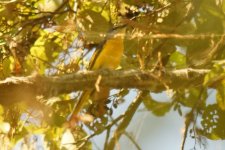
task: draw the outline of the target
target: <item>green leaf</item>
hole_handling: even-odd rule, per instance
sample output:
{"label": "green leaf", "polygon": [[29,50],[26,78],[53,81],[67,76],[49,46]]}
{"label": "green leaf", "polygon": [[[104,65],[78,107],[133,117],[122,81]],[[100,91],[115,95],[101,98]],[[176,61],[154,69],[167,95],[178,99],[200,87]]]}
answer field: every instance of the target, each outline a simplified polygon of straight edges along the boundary
{"label": "green leaf", "polygon": [[158,102],[154,100],[149,96],[146,96],[144,100],[143,98],[143,102],[146,108],[154,114],[154,115],[159,116],[163,116],[168,112],[169,112],[172,105],[171,103],[167,102]]}
{"label": "green leaf", "polygon": [[225,1],[223,0],[222,3],[222,8],[224,15],[225,13]]}
{"label": "green leaf", "polygon": [[[33,64],[39,71],[39,73],[43,74],[51,62],[52,62],[56,59],[57,59],[61,51],[68,48],[69,44],[72,43],[72,42],[77,35],[78,34],[72,34],[71,36],[69,33],[67,38],[67,34],[62,33],[58,32],[49,33],[48,31],[41,31],[40,34],[41,34],[39,38],[35,41],[34,45],[31,47],[30,52],[30,53],[33,58],[33,59],[27,58],[32,62],[28,62],[26,63]],[[63,40],[66,39],[68,40]]]}
{"label": "green leaf", "polygon": [[55,126],[61,127],[66,121],[66,118],[61,116],[58,114],[53,114],[52,119],[52,125]]}
{"label": "green leaf", "polygon": [[19,131],[15,132],[18,133],[13,137],[13,141],[11,141],[15,143],[22,139],[27,135],[30,133],[25,129],[27,128],[23,128],[22,130],[18,132]]}
{"label": "green leaf", "polygon": [[3,79],[10,76],[12,71],[13,59],[12,57],[8,57],[4,59],[3,60],[1,66],[2,64],[2,68],[0,69],[1,73],[0,74],[0,78]]}
{"label": "green leaf", "polygon": [[84,138],[88,136],[88,135],[82,128],[78,127],[76,127],[76,128],[72,130],[68,129],[64,132],[62,137],[61,144],[61,149],[63,150],[72,149],[76,149],[80,148],[78,149],[92,150],[92,145],[90,141],[85,141],[88,139]]}
{"label": "green leaf", "polygon": [[216,1],[214,0],[206,0],[208,1],[204,1],[203,5],[202,5],[204,9],[212,15],[221,19],[224,19],[224,15],[222,10],[216,5]]}
{"label": "green leaf", "polygon": [[171,66],[178,68],[182,68],[186,67],[186,56],[183,54],[177,51],[175,51],[170,57],[170,61],[169,62]]}
{"label": "green leaf", "polygon": [[219,64],[214,64],[214,65],[211,69],[211,71],[207,74],[206,75],[204,79],[204,81],[203,85],[206,86],[206,87],[211,85],[212,84],[216,84],[214,83],[221,80],[221,76],[223,79],[224,74],[225,76],[223,66]]}
{"label": "green leaf", "polygon": [[208,105],[204,110],[202,115],[202,119],[201,124],[203,129],[199,131],[201,132],[200,133],[210,139],[215,140],[221,139],[225,139],[225,128],[224,124],[225,120],[225,111],[220,109],[218,105],[216,104],[212,104],[214,105]]}
{"label": "green leaf", "polygon": [[67,131],[66,129],[62,136],[62,137],[60,145],[62,146],[60,146],[62,150],[72,149],[76,149],[75,150],[79,148],[74,144],[72,143],[75,143],[75,140],[73,135],[71,131],[72,130],[67,129]]}
{"label": "green leaf", "polygon": [[0,105],[0,116],[2,116],[4,112],[4,109],[2,105]]}
{"label": "green leaf", "polygon": [[125,0],[123,1],[130,5],[145,5],[146,3],[149,4],[153,5],[153,4],[157,5],[159,2],[160,4],[160,2],[153,0]]}
{"label": "green leaf", "polygon": [[35,46],[31,48],[30,53],[33,57],[35,59],[31,60],[34,67],[35,66],[37,68],[38,68],[40,74],[44,74],[46,67],[44,63],[44,62],[48,62],[46,61],[48,60],[45,52],[45,48],[42,46]]}
{"label": "green leaf", "polygon": [[42,46],[41,45],[39,46],[35,45],[37,46],[32,47],[30,51],[30,54],[35,57],[40,58],[43,60],[47,61],[48,59],[45,52],[45,48]]}
{"label": "green leaf", "polygon": [[217,90],[216,97],[217,103],[220,109],[224,111],[225,111],[225,87],[224,86],[225,84],[224,83],[220,84],[218,87],[217,85]]}
{"label": "green leaf", "polygon": [[101,14],[91,10],[87,9],[88,10],[85,10],[78,15],[78,27],[84,32],[84,36],[85,40],[89,43],[98,43],[103,41],[105,37],[104,36],[108,31],[110,29],[110,25],[109,23]]}
{"label": "green leaf", "polygon": [[60,6],[63,2],[63,0],[40,0],[37,4],[38,9],[42,12],[54,12],[57,8],[61,7]]}
{"label": "green leaf", "polygon": [[48,145],[50,149],[59,150],[60,148],[60,140],[63,134],[64,130],[64,128],[52,127],[50,128],[48,128],[48,131],[47,129],[44,135],[45,135],[45,141],[49,142],[48,143]]}

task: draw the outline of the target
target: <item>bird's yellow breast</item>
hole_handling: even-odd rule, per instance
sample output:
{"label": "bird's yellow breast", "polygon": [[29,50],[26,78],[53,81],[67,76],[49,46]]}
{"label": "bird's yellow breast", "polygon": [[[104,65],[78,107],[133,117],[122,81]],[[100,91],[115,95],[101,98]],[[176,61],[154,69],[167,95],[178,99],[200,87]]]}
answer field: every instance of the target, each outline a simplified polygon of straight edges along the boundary
{"label": "bird's yellow breast", "polygon": [[107,41],[104,45],[103,48],[91,69],[94,70],[102,68],[106,68],[113,69],[117,68],[119,66],[120,62],[123,52],[124,48],[123,44],[123,40],[122,38],[118,36],[108,40]]}
{"label": "bird's yellow breast", "polygon": [[[91,70],[95,70],[103,68],[114,69],[115,69],[119,66],[122,55],[123,55],[124,47],[123,41],[124,37],[125,28],[121,30],[123,31],[123,32],[116,30],[114,31],[117,33],[111,34],[111,35],[106,41],[100,51],[96,51],[93,55],[90,62],[89,69]],[[93,103],[96,103],[99,107],[99,114],[104,114],[106,110],[105,109],[105,103],[109,95],[109,91],[111,91],[107,88],[101,89],[101,90],[97,92],[96,90],[87,90],[83,92],[78,102],[75,106],[73,110],[73,116],[76,116],[88,101],[91,96],[92,101],[96,101]]]}

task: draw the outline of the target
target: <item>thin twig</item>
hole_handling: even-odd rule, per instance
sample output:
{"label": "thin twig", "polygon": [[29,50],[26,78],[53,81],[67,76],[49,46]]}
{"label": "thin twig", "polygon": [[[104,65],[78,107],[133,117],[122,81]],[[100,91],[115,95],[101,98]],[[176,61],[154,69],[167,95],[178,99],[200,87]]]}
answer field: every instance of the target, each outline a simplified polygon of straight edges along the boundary
{"label": "thin twig", "polygon": [[124,135],[133,143],[137,150],[141,150],[141,148],[137,142],[135,140],[128,132],[124,132]]}
{"label": "thin twig", "polygon": [[41,61],[50,67],[56,69],[56,70],[64,72],[65,71],[53,65],[49,62],[39,57],[35,56],[31,54],[30,53],[31,56]]}
{"label": "thin twig", "polygon": [[190,126],[191,122],[193,122],[193,111],[191,111],[186,115],[185,120],[186,118],[185,123],[185,129],[183,135],[182,143],[181,146],[181,150],[184,150],[185,143],[187,138],[189,126]]}
{"label": "thin twig", "polygon": [[0,3],[1,4],[7,4],[12,3],[18,1],[16,0],[1,0]]}
{"label": "thin twig", "polygon": [[133,102],[129,107],[125,113],[124,115],[124,119],[122,121],[118,126],[118,127],[114,133],[114,134],[109,143],[108,144],[108,150],[113,150],[116,145],[116,144],[120,138],[123,133],[124,135],[124,133],[126,129],[130,123],[137,109],[142,102],[143,98],[148,94],[148,91],[140,91],[137,96],[135,100]]}
{"label": "thin twig", "polygon": [[[137,149],[137,150],[141,150],[141,148],[137,142],[135,141],[134,137],[132,137],[129,133],[125,131],[124,133],[125,137],[126,135],[128,139],[134,144]],[[118,126],[117,122],[115,125],[118,127]],[[104,150],[106,150],[107,147],[105,147]],[[112,116],[111,119],[113,120]],[[143,125],[139,126],[141,127]],[[143,121],[142,122],[143,124]],[[107,140],[108,142],[108,139]],[[105,142],[105,144],[106,144],[106,143]],[[139,128],[139,129],[140,129],[140,128]]]}
{"label": "thin twig", "polygon": [[121,115],[114,120],[112,121],[114,122],[112,122],[103,129],[100,131],[94,133],[83,138],[79,140],[74,143],[66,143],[69,144],[76,144],[80,142],[82,142],[79,146],[78,150],[79,149],[81,149],[89,140],[95,136],[100,134],[104,131],[106,130],[110,130],[112,126],[113,126],[119,121],[123,118],[124,118],[124,115]]}
{"label": "thin twig", "polygon": [[107,148],[107,144],[109,139],[110,133],[110,129],[107,129],[106,134],[106,136],[104,146],[104,150],[108,149]]}
{"label": "thin twig", "polygon": [[[204,92],[204,88],[201,88],[199,95],[197,99],[197,101],[193,107],[192,107],[191,111],[187,114],[185,118],[186,118],[185,123],[185,130],[183,136],[183,138],[181,146],[181,150],[184,150],[185,144],[187,138],[188,132],[188,130],[192,122],[193,122],[193,127],[194,137],[196,137],[196,132],[195,127],[198,115],[198,107],[200,103],[201,105],[203,90]],[[196,144],[196,138],[195,139],[195,146]],[[195,112],[196,110],[196,114],[195,116]]]}

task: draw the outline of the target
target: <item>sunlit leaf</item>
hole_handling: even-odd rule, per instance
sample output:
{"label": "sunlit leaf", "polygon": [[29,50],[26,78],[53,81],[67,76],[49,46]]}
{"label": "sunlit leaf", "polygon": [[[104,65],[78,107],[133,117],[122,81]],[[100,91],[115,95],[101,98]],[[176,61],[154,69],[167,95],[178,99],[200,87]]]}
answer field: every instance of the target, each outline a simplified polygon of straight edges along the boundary
{"label": "sunlit leaf", "polygon": [[186,56],[183,54],[177,51],[173,53],[172,54],[170,57],[170,62],[169,60],[170,65],[172,65],[174,67],[178,68],[182,68],[186,67]]}
{"label": "sunlit leaf", "polygon": [[154,115],[159,116],[163,116],[168,112],[169,112],[172,105],[170,104],[172,103],[166,102],[158,102],[154,100],[149,96],[147,97],[144,99],[143,98],[143,102],[145,106],[147,109],[147,110],[151,111]]}
{"label": "sunlit leaf", "polygon": [[110,25],[108,21],[102,16],[101,15],[101,14],[91,10],[85,10],[79,14],[78,24],[79,28],[83,30],[85,39],[86,40],[90,43],[97,43],[102,42],[105,37],[105,35],[108,31],[110,27]]}
{"label": "sunlit leaf", "polygon": [[75,141],[74,137],[72,133],[68,128],[63,134],[62,137],[60,146],[61,144],[61,149],[78,149],[76,145],[75,144],[74,145]]}
{"label": "sunlit leaf", "polygon": [[12,72],[12,68],[9,66],[12,66],[12,62],[13,64],[12,59],[8,58],[5,58],[2,62],[0,71],[0,75],[1,79],[3,79],[9,76],[10,76],[10,75]]}
{"label": "sunlit leaf", "polygon": [[10,124],[6,122],[1,122],[0,125],[0,132],[7,134],[10,130]]}
{"label": "sunlit leaf", "polygon": [[63,0],[40,0],[37,4],[38,9],[42,12],[54,12],[57,8],[61,7],[60,6],[63,2]]}
{"label": "sunlit leaf", "polygon": [[201,124],[203,128],[204,129],[200,132],[205,136],[206,136],[210,139],[215,140],[221,139],[225,139],[225,128],[224,124],[225,120],[225,111],[220,109],[217,104],[212,104],[214,105],[208,105],[204,111],[202,119]]}
{"label": "sunlit leaf", "polygon": [[222,8],[224,15],[225,13],[225,1],[223,0],[222,3]]}
{"label": "sunlit leaf", "polygon": [[211,14],[215,16],[221,18],[219,19],[224,19],[224,15],[221,9],[219,9],[219,8],[216,4],[214,0],[207,0],[209,1],[205,1],[203,4],[203,6],[205,9],[207,11]]}
{"label": "sunlit leaf", "polygon": [[[123,54],[119,69],[127,70],[132,69],[136,70],[151,71],[150,75],[156,79],[154,89],[159,93],[169,89],[173,91],[171,101],[159,101],[152,99],[147,90],[143,103],[147,110],[157,116],[164,116],[172,108],[181,116],[185,116],[186,110],[191,110],[194,119],[190,121],[191,135],[197,139],[202,136],[212,140],[225,139],[225,129],[224,125],[225,119],[225,89],[224,84],[225,68],[224,33],[225,0],[196,0],[190,1],[158,0],[102,0],[25,0],[1,0],[0,5],[0,77],[1,81],[10,76],[19,76],[23,79],[35,73],[51,77],[56,76],[60,78],[67,74],[75,74],[87,66],[93,50],[101,47],[111,36],[112,30],[118,30],[114,28],[126,24],[126,29]],[[35,87],[36,98],[29,99],[29,93],[24,94],[23,88],[18,88],[18,99],[25,100],[19,96],[23,94],[32,102],[21,107],[17,103],[12,106],[0,106],[0,134],[12,145],[19,141],[23,142],[36,134],[43,136],[45,141],[40,145],[47,145],[48,149],[67,149],[70,144],[72,149],[96,149],[92,146],[93,140],[98,135],[110,130],[109,137],[117,134],[113,132],[125,127],[130,123],[126,116],[120,113],[120,108],[116,114],[114,108],[119,108],[120,103],[124,101],[124,113],[135,105],[131,102],[131,107],[127,106],[138,88],[132,89],[119,89],[110,96],[106,102],[108,113],[101,117],[90,114],[84,114],[88,112],[97,114],[99,110],[88,108],[83,110],[72,123],[66,119],[73,109],[74,103],[79,97],[80,92],[60,93],[64,91],[69,92],[50,84],[46,87]],[[180,83],[184,81],[169,73],[181,68],[193,70],[203,69],[208,71],[202,84],[203,74],[199,71],[198,82],[188,71],[185,77],[188,83]],[[7,94],[13,98],[14,92],[10,91],[13,84],[7,84],[8,92],[0,93],[3,97]],[[35,108],[42,110],[39,115],[33,108],[35,103]],[[22,117],[24,113],[29,114],[27,118]],[[49,93],[41,93],[48,88]],[[121,114],[120,120],[114,116]],[[130,130],[122,129],[121,133]],[[116,141],[121,142],[118,135]],[[20,81],[16,87],[21,87]],[[0,101],[6,101],[1,96]],[[0,143],[6,142],[0,138]],[[115,53],[117,47],[113,45]],[[90,100],[92,104],[98,103]],[[165,84],[159,88],[159,84]],[[207,103],[215,103],[210,105]]]}
{"label": "sunlit leaf", "polygon": [[224,83],[217,86],[217,90],[216,97],[217,103],[220,109],[223,109],[221,110],[225,111],[225,92],[224,81],[221,83]]}

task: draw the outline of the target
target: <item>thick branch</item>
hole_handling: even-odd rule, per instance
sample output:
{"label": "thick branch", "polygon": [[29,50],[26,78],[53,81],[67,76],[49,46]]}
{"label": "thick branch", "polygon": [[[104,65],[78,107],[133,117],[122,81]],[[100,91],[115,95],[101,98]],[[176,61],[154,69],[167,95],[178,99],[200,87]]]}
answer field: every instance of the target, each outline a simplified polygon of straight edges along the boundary
{"label": "thick branch", "polygon": [[91,71],[84,71],[71,74],[67,75],[48,77],[38,75],[34,75],[26,77],[12,77],[0,82],[0,103],[7,103],[11,104],[17,101],[21,101],[34,99],[37,95],[42,95],[47,97],[56,96],[60,94],[83,90],[93,88],[103,87],[107,87],[117,89],[124,88],[128,88],[147,89],[151,91],[158,92],[162,91],[166,89],[177,89],[200,85],[203,83],[204,75],[209,72],[209,70],[199,69],[185,69],[172,71],[154,72],[146,70],[145,71],[139,70],[107,70],[103,70]]}

